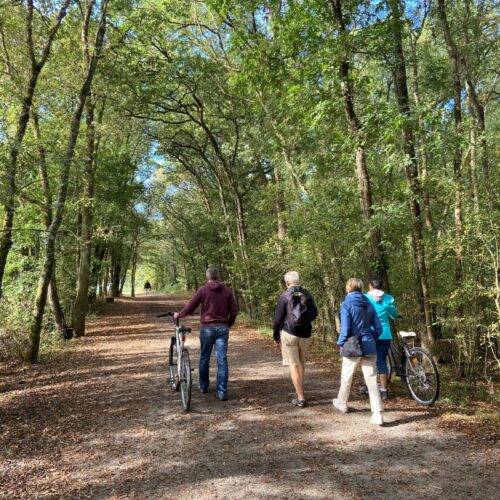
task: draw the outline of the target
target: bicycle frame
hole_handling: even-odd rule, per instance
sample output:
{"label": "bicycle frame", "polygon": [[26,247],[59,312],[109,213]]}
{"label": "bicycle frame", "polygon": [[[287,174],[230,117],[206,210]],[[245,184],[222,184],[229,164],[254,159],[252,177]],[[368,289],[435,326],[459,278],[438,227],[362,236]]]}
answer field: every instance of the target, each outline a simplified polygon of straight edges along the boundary
{"label": "bicycle frame", "polygon": [[[388,354],[391,366],[397,376],[404,380],[405,377],[404,368],[406,360],[411,357],[409,351],[411,349],[414,347],[414,337],[403,337],[401,346],[395,346],[395,342],[391,343],[391,346]],[[399,363],[399,357],[402,360]]]}
{"label": "bicycle frame", "polygon": [[[185,345],[185,334],[187,330],[184,326],[179,326],[179,320],[176,320],[175,337],[173,336],[171,337],[172,341],[175,338],[177,357],[180,361],[183,350],[188,350],[189,353],[189,347]],[[181,365],[179,361],[177,364],[177,371],[178,379],[181,380]]]}
{"label": "bicycle frame", "polygon": [[[175,327],[175,334],[171,337],[171,341],[168,347],[169,351],[175,341],[175,351],[177,355],[177,381],[173,380],[170,380],[171,383],[177,383],[181,381],[181,365],[180,360],[184,351],[187,351],[189,357],[189,347],[185,346],[185,333],[191,333],[191,328],[179,325],[179,319],[173,320]],[[155,316],[158,318],[162,317],[173,316],[173,313],[169,312]]]}

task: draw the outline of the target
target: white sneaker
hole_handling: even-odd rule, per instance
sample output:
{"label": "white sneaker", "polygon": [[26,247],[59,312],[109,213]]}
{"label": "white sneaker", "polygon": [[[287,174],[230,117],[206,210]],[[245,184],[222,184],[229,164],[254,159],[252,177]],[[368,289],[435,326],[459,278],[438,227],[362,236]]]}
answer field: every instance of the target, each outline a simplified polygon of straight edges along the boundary
{"label": "white sneaker", "polygon": [[348,407],[345,405],[339,402],[338,399],[333,399],[333,404],[336,409],[345,414],[346,413],[348,412]]}
{"label": "white sneaker", "polygon": [[380,412],[374,412],[372,415],[370,422],[372,424],[381,426],[382,424],[383,426],[383,418]]}

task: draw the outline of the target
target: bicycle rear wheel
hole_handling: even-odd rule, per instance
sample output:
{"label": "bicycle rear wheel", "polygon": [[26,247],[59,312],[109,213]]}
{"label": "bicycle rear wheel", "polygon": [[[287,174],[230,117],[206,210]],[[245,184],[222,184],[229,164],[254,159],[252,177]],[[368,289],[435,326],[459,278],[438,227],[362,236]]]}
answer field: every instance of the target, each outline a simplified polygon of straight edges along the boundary
{"label": "bicycle rear wheel", "polygon": [[168,382],[175,391],[178,391],[180,383],[178,373],[178,365],[176,342],[176,338],[171,336],[171,342],[169,350],[169,365]]}
{"label": "bicycle rear wheel", "polygon": [[440,384],[439,373],[435,363],[430,354],[424,348],[416,347],[409,350],[409,356],[405,362],[405,381],[408,387],[411,396],[419,405],[430,406],[435,402],[439,394]]}
{"label": "bicycle rear wheel", "polygon": [[388,375],[388,382],[390,382],[392,376],[393,370],[393,366],[391,356],[389,352],[386,358],[386,362],[388,370],[387,377]]}
{"label": "bicycle rear wheel", "polygon": [[186,412],[190,407],[191,397],[192,382],[191,375],[191,365],[190,361],[189,352],[187,349],[183,349],[181,356],[180,364],[180,368],[181,378],[180,383],[182,406]]}

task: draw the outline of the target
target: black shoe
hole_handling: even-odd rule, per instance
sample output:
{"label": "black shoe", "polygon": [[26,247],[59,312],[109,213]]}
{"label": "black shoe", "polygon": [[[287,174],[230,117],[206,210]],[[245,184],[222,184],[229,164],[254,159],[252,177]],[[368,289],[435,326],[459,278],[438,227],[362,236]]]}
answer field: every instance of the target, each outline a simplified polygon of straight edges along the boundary
{"label": "black shoe", "polygon": [[227,401],[228,399],[227,395],[221,394],[222,393],[217,393],[216,397],[221,401]]}
{"label": "black shoe", "polygon": [[306,401],[304,400],[299,400],[298,398],[294,398],[293,400],[292,398],[292,404],[300,408],[305,408],[306,406]]}
{"label": "black shoe", "polygon": [[203,394],[208,393],[208,389],[201,389],[202,388],[198,389],[201,391],[199,392]]}

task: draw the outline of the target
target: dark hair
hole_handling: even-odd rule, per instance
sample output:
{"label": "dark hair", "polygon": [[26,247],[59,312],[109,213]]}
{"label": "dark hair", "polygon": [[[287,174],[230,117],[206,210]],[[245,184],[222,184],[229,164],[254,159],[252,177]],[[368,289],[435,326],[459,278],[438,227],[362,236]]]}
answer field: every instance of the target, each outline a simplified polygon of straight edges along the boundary
{"label": "dark hair", "polygon": [[376,277],[372,277],[371,279],[370,277],[369,283],[373,288],[381,290],[382,288],[383,290],[383,280],[380,278]]}
{"label": "dark hair", "polygon": [[212,267],[211,267],[207,269],[206,274],[206,278],[210,280],[216,280],[216,281],[220,280],[220,274],[218,268]]}

